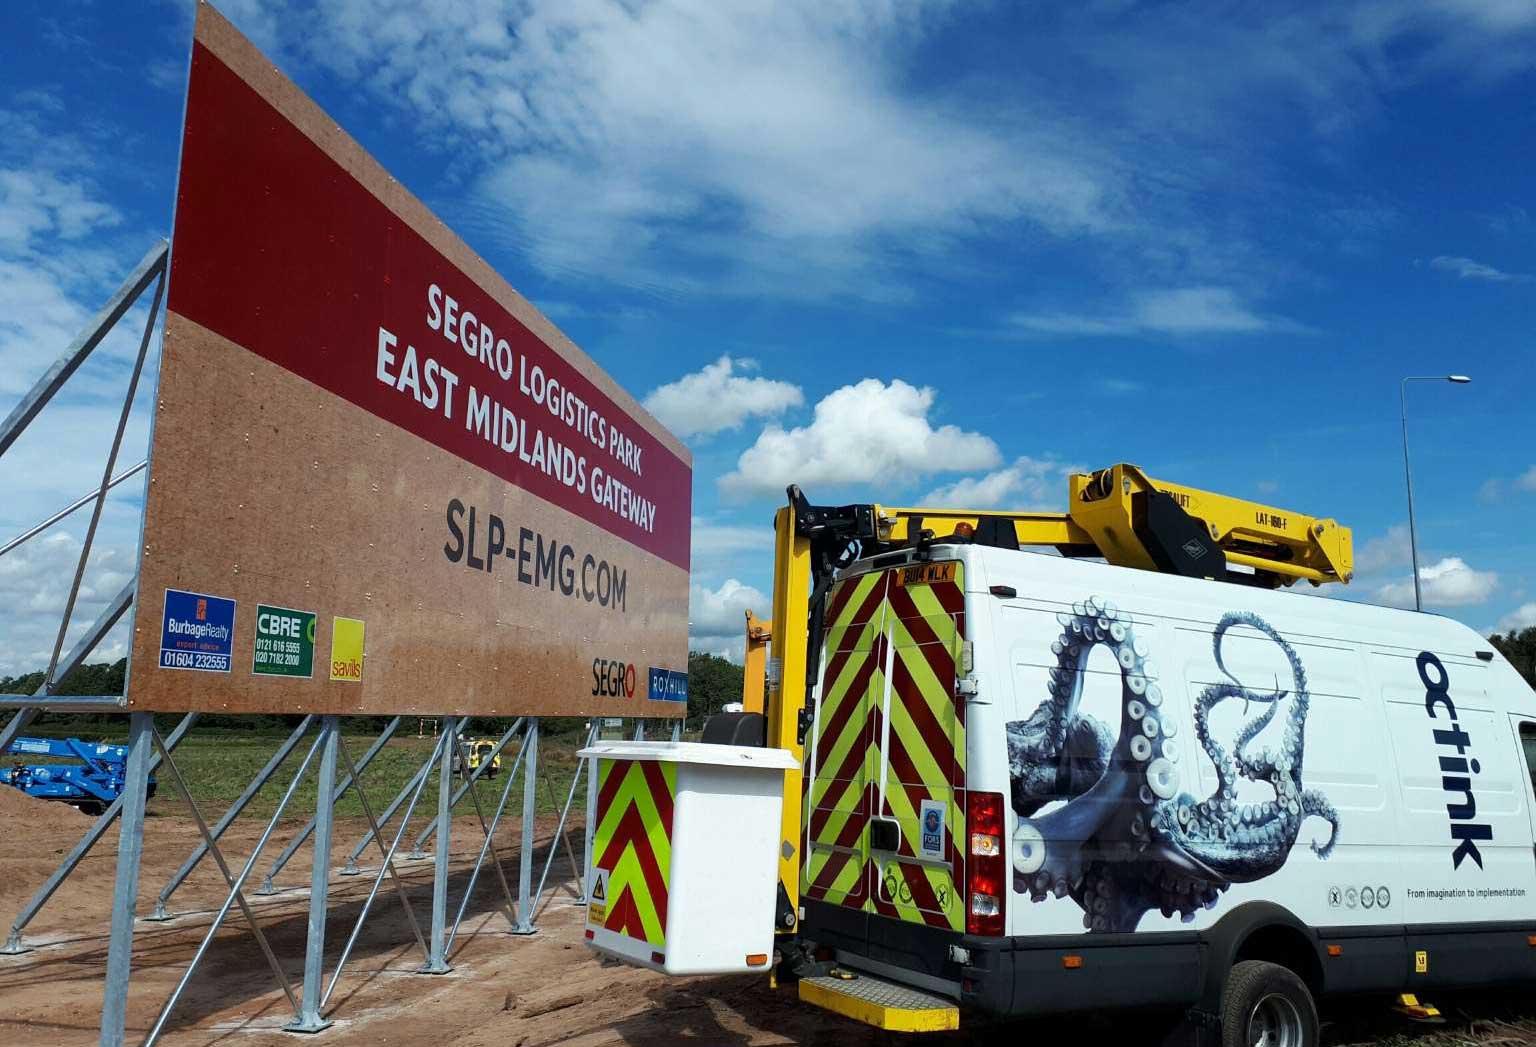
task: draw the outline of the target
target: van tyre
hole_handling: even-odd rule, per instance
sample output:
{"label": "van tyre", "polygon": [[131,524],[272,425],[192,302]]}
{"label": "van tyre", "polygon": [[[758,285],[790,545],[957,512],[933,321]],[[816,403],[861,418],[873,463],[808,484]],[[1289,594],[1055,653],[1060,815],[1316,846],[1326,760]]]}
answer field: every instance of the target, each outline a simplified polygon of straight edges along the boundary
{"label": "van tyre", "polygon": [[1242,961],[1231,969],[1223,991],[1221,1011],[1221,1047],[1316,1047],[1319,1041],[1319,1021],[1312,995],[1302,980],[1290,969],[1264,961]]}

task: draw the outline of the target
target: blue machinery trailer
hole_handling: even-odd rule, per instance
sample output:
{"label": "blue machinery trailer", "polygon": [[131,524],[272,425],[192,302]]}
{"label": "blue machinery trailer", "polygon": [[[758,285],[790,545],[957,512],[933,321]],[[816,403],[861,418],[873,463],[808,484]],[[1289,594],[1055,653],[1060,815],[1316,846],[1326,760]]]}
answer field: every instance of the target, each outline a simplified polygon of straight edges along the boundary
{"label": "blue machinery trailer", "polygon": [[[63,801],[78,807],[87,814],[99,815],[119,796],[123,788],[128,748],[123,745],[86,742],[79,739],[53,739],[23,737],[15,739],[10,749],[11,754],[25,754],[78,760],[78,763],[17,764],[0,770],[0,784],[9,785],[37,798]],[[152,776],[148,784],[149,796],[154,794],[155,782]]]}

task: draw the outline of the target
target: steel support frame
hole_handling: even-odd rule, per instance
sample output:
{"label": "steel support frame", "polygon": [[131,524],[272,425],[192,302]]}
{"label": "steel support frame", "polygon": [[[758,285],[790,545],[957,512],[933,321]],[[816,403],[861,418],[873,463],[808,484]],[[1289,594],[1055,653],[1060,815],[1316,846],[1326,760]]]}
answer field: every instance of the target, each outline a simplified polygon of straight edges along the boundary
{"label": "steel support frame", "polygon": [[[295,1016],[283,1030],[295,1033],[318,1033],[334,1023],[325,1013],[385,875],[391,876],[419,946],[426,956],[428,949],[403,884],[392,866],[427,776],[414,776],[417,786],[390,848],[386,851],[380,837],[377,846],[385,854],[378,875],[327,983],[323,964],[329,906],[330,843],[334,838],[334,811],[338,794],[337,773],[343,765],[357,784],[357,794],[371,825],[379,828],[360,778],[360,767],[347,752],[337,715],[324,716],[318,733],[241,872],[233,875],[184,785],[198,827],[230,890],[190,963],[163,1006],[142,1047],[151,1047],[162,1036],[166,1023],[234,903],[241,907]],[[302,995],[296,997],[253,914],[243,890],[294,794],[319,755],[318,789]],[[427,759],[427,769],[440,759],[452,735],[443,735]],[[181,773],[173,767],[178,782]]]}
{"label": "steel support frame", "polygon": [[[154,735],[153,714],[133,713],[130,719],[129,751],[126,763],[124,788],[114,804],[122,814],[110,922],[110,931],[99,1040],[100,1047],[121,1047],[125,1032],[128,988],[131,971],[133,933],[142,855],[144,815]],[[19,927],[14,927],[11,935],[19,941]]]}
{"label": "steel support frame", "polygon": [[[43,679],[43,689],[52,690],[56,672],[105,503],[128,421],[131,413],[165,289],[165,250],[162,245],[159,261],[155,266],[158,270],[154,294],[123,403],[80,552],[50,661]],[[5,437],[0,435],[0,455],[5,451]],[[57,386],[47,396],[57,391]]]}
{"label": "steel support frame", "polygon": [[[456,807],[465,795],[470,793],[476,782],[487,772],[496,756],[500,755],[505,747],[525,723],[525,718],[519,717],[497,742],[492,751],[480,764],[466,775],[466,780],[456,788],[450,801],[450,807]],[[411,851],[407,856],[407,860],[424,860],[427,856],[422,849],[437,831],[438,822],[435,817],[414,840]],[[462,734],[466,722],[464,718],[457,718],[458,733]],[[356,849],[361,849],[366,839]]]}
{"label": "steel support frame", "polygon": [[[451,928],[447,921],[447,889],[452,836],[453,756],[464,724],[461,717],[445,717],[437,746],[414,776],[406,809],[388,850],[361,783],[362,761],[354,764],[341,739],[339,716],[327,715],[243,868],[234,875],[218,847],[219,835],[280,768],[313,726],[313,717],[297,727],[213,830],[209,828],[174,762],[172,753],[198,717],[187,713],[167,739],[160,738],[150,713],[131,713],[127,779],[122,796],[104,813],[12,927],[18,944],[20,932],[115,819],[122,817],[100,1037],[102,1047],[121,1047],[124,1038],[134,919],[143,845],[144,807],[150,775],[163,763],[180,786],[203,841],[169,886],[168,897],[203,856],[213,856],[229,890],[186,970],[161,1009],[142,1047],[156,1043],[198,966],[235,904],[241,908],[295,1014],[289,1032],[318,1032],[332,1023],[325,1013],[385,875],[391,876],[426,960],[422,973],[448,973],[448,959],[486,857],[500,865],[493,842],[521,768],[522,818],[518,892],[515,905],[503,876],[502,884],[515,919],[511,933],[532,934],[557,844],[552,845],[536,887],[532,882],[537,788],[542,779],[538,762],[541,728],[538,718],[525,718],[522,744],[489,824],[471,779],[466,785],[475,805],[485,834],[479,857]],[[244,890],[298,788],[318,757],[319,769],[303,992],[297,999],[254,916]],[[383,855],[372,888],[327,984],[323,965],[330,880],[330,848],[334,835],[338,758],[356,787],[370,824],[370,836]],[[435,762],[438,774],[438,822],[431,941],[424,940],[394,863]],[[39,711],[74,708],[68,701],[22,707],[0,735],[1,742],[18,733]],[[560,839],[579,788],[583,768],[579,766],[567,795],[555,837]],[[596,784],[587,765],[587,806],[595,803]],[[588,745],[599,735],[600,723],[595,722],[587,737]]]}
{"label": "steel support frame", "polygon": [[211,830],[210,839],[201,841],[159,893],[153,913],[146,920],[158,922],[169,920],[172,916],[167,907],[170,898],[209,852],[210,844],[215,844],[248,804],[280,768],[309,731],[315,720],[314,715],[307,715],[283,743]]}
{"label": "steel support frame", "polygon": [[[278,893],[273,880],[315,830],[320,816],[318,808],[316,813],[293,839],[268,870],[261,885],[255,892],[258,896],[268,896]],[[403,720],[403,716],[396,715],[386,726],[356,764],[359,773],[365,769],[383,748]],[[348,775],[334,791],[333,802],[339,801],[358,782],[354,775]]]}
{"label": "steel support frame", "polygon": [[[125,783],[124,791],[91,826],[51,875],[23,908],[10,927],[5,944],[0,950],[2,955],[18,955],[32,950],[22,941],[22,932],[120,815],[132,798],[132,793]],[[199,713],[186,713],[165,743],[173,751],[198,718]],[[146,750],[147,769],[145,787],[147,793],[147,775],[152,774],[161,762],[159,755],[150,756]],[[133,713],[134,718],[147,714]],[[133,755],[130,738],[130,760]],[[130,719],[130,731],[135,720]]]}
{"label": "steel support frame", "polygon": [[230,886],[229,893],[207,929],[191,961],[162,1007],[141,1047],[151,1047],[160,1037],[170,1016],[226,918],[231,908],[238,901],[244,906],[243,890],[299,786],[327,741],[326,731],[322,730],[311,745],[303,761],[295,773],[245,864]]}
{"label": "steel support frame", "polygon": [[0,456],[8,449],[138,299],[145,289],[165,272],[169,243],[162,241],[151,249],[86,328],[39,379],[0,425]]}
{"label": "steel support frame", "polygon": [[[1,557],[65,518],[97,497],[100,493],[98,489],[92,489],[67,506],[6,542],[0,546]],[[110,480],[105,489],[109,491],[144,469],[148,463],[147,459],[142,459],[137,464],[126,469]]]}
{"label": "steel support frame", "polygon": [[524,763],[522,823],[519,862],[518,919],[513,932],[522,935],[530,935],[538,931],[533,921],[535,899],[531,896],[539,746],[540,720],[534,716],[527,720],[524,746],[526,757]]}
{"label": "steel support frame", "polygon": [[[590,842],[584,851],[585,863],[578,866],[568,838],[565,833],[566,824],[584,773],[588,773],[588,793],[595,803],[595,792],[590,785],[590,774],[587,766],[590,760],[578,760],[577,764],[549,851],[534,895],[536,902],[542,899],[548,876],[556,854],[559,842],[565,841],[567,854],[573,865],[579,889],[577,893],[577,903],[585,904],[587,900],[585,870],[590,861]],[[586,736],[584,748],[589,747],[597,740],[600,720],[595,718]]]}
{"label": "steel support frame", "polygon": [[493,843],[494,835],[504,814],[520,769],[529,751],[526,736],[506,776],[499,800],[490,823],[486,825],[481,814],[484,838],[445,945],[445,953],[450,954],[478,882],[479,876],[488,855],[492,858],[508,905],[509,921],[514,930],[517,926],[519,906],[513,899]]}
{"label": "steel support frame", "polygon": [[[359,788],[359,796],[382,854],[382,860],[375,878],[319,1004],[322,1012],[329,1002],[338,984],[386,874],[390,876],[407,915],[411,928],[426,961],[430,961],[430,950],[422,934],[407,892],[394,867],[395,857],[424,788],[447,740],[447,735],[440,735],[419,773],[413,777],[414,788],[399,827],[389,847],[384,848],[381,828],[367,801],[365,791]],[[343,742],[339,747],[340,754],[351,769],[356,770]]]}
{"label": "steel support frame", "polygon": [[330,862],[337,794],[336,777],[340,734],[339,717],[331,714],[323,716],[320,734],[321,758],[313,835],[313,853],[302,995],[299,1013],[295,1021],[285,1026],[285,1031],[301,1033],[317,1033],[330,1026],[331,1022],[321,1015],[324,969],[324,950],[329,891]]}
{"label": "steel support frame", "polygon": [[[454,745],[447,740],[440,749],[438,773],[438,810],[434,825],[438,826],[431,907],[431,925],[428,960],[420,969],[420,973],[437,975],[452,972],[446,958],[447,929],[447,896],[451,833]],[[462,727],[458,717],[443,717],[441,734],[445,740],[453,738]]]}

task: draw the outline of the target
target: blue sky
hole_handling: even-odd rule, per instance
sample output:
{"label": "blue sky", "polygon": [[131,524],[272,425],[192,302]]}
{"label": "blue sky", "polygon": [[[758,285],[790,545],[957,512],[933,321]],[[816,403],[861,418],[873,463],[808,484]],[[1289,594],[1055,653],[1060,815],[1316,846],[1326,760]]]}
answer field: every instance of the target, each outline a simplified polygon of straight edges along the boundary
{"label": "blue sky", "polygon": [[[744,605],[767,610],[771,513],[789,479],[819,500],[912,503],[928,496],[1026,508],[1060,508],[1069,468],[1133,461],[1159,476],[1337,519],[1355,529],[1359,574],[1351,598],[1411,602],[1397,392],[1401,375],[1467,372],[1474,384],[1409,387],[1420,542],[1429,605],[1485,630],[1536,623],[1536,361],[1536,6],[1525,0],[1359,0],[1278,6],[1226,3],[670,2],[237,3],[223,8],[284,70],[620,382],[650,403],[695,449],[695,644],[730,651]],[[0,410],[19,395],[154,240],[169,233],[190,5],[15,2],[0,10]],[[113,424],[110,392],[135,344],[126,335],[110,344],[73,391],[0,465],[0,532],[14,533],[88,488]],[[84,517],[0,560],[0,673],[44,661]],[[137,500],[130,483],[109,508],[81,614],[88,617],[131,573]],[[125,461],[142,454],[146,401],[139,404]]]}

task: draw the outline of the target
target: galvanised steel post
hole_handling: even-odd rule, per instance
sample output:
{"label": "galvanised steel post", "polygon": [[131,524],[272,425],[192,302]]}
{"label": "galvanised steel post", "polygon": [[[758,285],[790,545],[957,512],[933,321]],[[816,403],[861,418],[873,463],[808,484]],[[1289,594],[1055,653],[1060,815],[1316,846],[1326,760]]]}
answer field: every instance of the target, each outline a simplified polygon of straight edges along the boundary
{"label": "galvanised steel post", "polygon": [[447,884],[449,869],[453,783],[453,756],[455,749],[453,740],[460,728],[460,718],[444,717],[442,731],[445,738],[439,764],[438,826],[432,901],[432,923],[429,960],[419,971],[429,974],[444,974],[452,971],[445,954],[448,930],[447,921]]}
{"label": "galvanised steel post", "polygon": [[133,713],[130,718],[130,736],[123,791],[119,796],[121,818],[99,1043],[103,1047],[121,1047],[124,1038],[127,999],[132,957],[132,943],[143,843],[144,813],[153,744],[153,722],[151,713]]}
{"label": "galvanised steel post", "polygon": [[[465,782],[457,787],[450,801],[451,805],[455,807],[471,789],[476,781],[480,780],[489,769],[494,757],[500,754],[524,723],[523,718],[518,718],[504,734],[488,756],[472,771],[466,770],[467,777]],[[423,830],[413,842],[411,853],[407,855],[407,860],[423,860],[426,856],[422,849],[437,831],[435,818]],[[466,721],[460,717],[460,734],[462,735]]]}
{"label": "galvanised steel post", "polygon": [[316,1033],[332,1025],[320,1012],[323,989],[325,932],[328,903],[328,888],[336,795],[336,772],[338,759],[339,719],[335,714],[322,717],[321,733],[324,740],[319,774],[314,836],[313,860],[308,918],[303,990],[299,1018],[284,1028],[291,1032]]}
{"label": "galvanised steel post", "polygon": [[325,739],[323,732],[315,740],[287,788],[243,868],[232,884],[224,902],[206,931],[192,959],[164,1004],[141,1047],[151,1047],[157,1042],[188,983],[192,978],[233,905],[241,898],[241,891],[261,857],[264,850],[299,786],[306,775]]}
{"label": "galvanised steel post", "polygon": [[[441,735],[422,766],[426,773],[416,775],[412,780],[415,784],[401,822],[389,847],[385,849],[380,834],[378,845],[383,852],[383,858],[367,897],[359,913],[353,929],[338,961],[321,1002],[322,1008],[327,1004],[338,983],[385,876],[389,874],[406,909],[414,932],[423,951],[424,962],[430,962],[430,949],[422,938],[403,885],[393,867],[396,853],[405,834],[421,794],[446,737]],[[343,757],[347,757],[344,746],[340,749]]]}
{"label": "galvanised steel post", "polygon": [[[210,831],[212,841],[218,841],[224,832],[291,754],[313,723],[314,715],[307,715]],[[157,922],[169,920],[171,916],[166,907],[169,899],[208,853],[208,841],[200,841],[192,853],[158,895],[154,912],[144,919]]]}
{"label": "galvanised steel post", "polygon": [[[274,879],[314,830],[318,811],[316,817],[309,820],[301,831],[288,845],[268,871],[262,884],[254,893],[264,896],[276,893]],[[400,724],[402,716],[395,716],[356,764],[359,773],[366,769],[375,756],[379,753]],[[339,801],[354,784],[354,776],[348,775],[335,792],[335,799]]]}
{"label": "galvanised steel post", "polygon": [[[558,842],[565,837],[565,828],[568,818],[584,768],[584,762],[579,760],[555,832],[535,893],[535,906],[542,899],[549,872],[556,855]],[[580,893],[581,902],[585,903],[585,867],[575,870],[576,879],[582,886]],[[596,723],[586,736],[586,744],[591,745],[597,734]],[[570,853],[568,837],[566,841],[568,857],[575,858]]]}
{"label": "galvanised steel post", "polygon": [[[413,794],[420,780],[430,775],[437,762],[438,748],[435,744],[431,755],[403,787],[385,809],[380,819],[381,825],[388,825],[395,813],[408,796]],[[353,849],[349,852],[345,864],[338,874],[345,876],[356,876],[360,871],[355,863],[375,835],[371,827]]]}
{"label": "galvanised steel post", "polygon": [[[589,757],[587,761],[586,802],[584,838],[583,865],[578,875],[581,883],[580,897],[576,900],[576,904],[586,905],[590,900],[590,886],[587,877],[593,861],[593,849],[598,791],[597,784],[598,762],[596,757]],[[601,730],[602,718],[597,718],[594,723],[589,746],[601,739]]]}
{"label": "galvanised steel post", "polygon": [[532,920],[534,904],[532,893],[532,865],[533,859],[540,720],[534,716],[528,720],[524,743],[526,754],[524,763],[523,800],[519,878],[519,899],[518,922],[513,932],[519,934],[531,934],[538,931]]}
{"label": "galvanised steel post", "polygon": [[[479,875],[487,856],[492,850],[493,837],[505,811],[518,770],[527,751],[526,737],[524,743],[520,748],[504,784],[502,793],[492,819],[486,828],[483,842],[463,895],[445,947],[445,954],[450,952],[476,886]],[[514,927],[516,923],[516,911],[512,914]],[[499,862],[499,856],[493,856],[493,860]]]}

